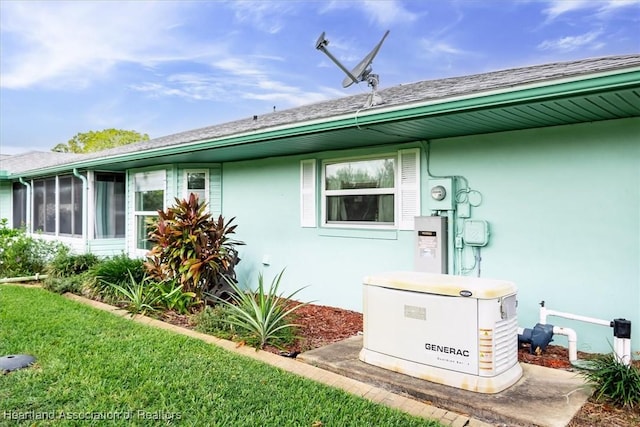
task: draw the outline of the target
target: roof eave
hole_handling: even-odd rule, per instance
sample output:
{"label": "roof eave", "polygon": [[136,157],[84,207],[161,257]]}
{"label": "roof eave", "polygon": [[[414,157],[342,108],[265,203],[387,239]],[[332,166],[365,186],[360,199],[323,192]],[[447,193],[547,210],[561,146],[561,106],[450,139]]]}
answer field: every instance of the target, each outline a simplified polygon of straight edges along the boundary
{"label": "roof eave", "polygon": [[331,131],[368,125],[408,120],[438,115],[457,114],[483,109],[535,102],[550,101],[561,98],[640,87],[640,66],[597,74],[586,75],[558,80],[554,80],[453,97],[430,100],[386,107],[383,105],[376,108],[288,125],[277,126],[259,131],[247,132],[232,135],[134,152],[115,155],[109,157],[81,160],[17,174],[9,174],[8,179],[24,178],[70,171],[75,168],[86,169],[165,156],[169,156],[194,151],[242,145],[327,131]]}

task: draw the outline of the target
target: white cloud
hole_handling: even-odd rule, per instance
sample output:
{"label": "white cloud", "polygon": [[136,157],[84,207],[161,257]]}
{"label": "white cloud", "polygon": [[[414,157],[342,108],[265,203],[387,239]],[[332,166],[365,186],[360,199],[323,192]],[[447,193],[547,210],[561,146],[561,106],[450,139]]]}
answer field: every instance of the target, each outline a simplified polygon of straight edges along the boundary
{"label": "white cloud", "polygon": [[406,9],[401,1],[393,0],[386,0],[382,1],[378,0],[350,1],[338,0],[333,0],[323,5],[319,12],[324,13],[343,9],[354,8],[360,9],[370,20],[383,28],[388,28],[389,26],[405,24],[415,21],[418,17],[418,15]]}
{"label": "white cloud", "polygon": [[543,9],[543,13],[547,16],[547,22],[551,21],[562,15],[572,12],[585,9],[593,9],[599,14],[605,14],[611,11],[630,6],[640,6],[640,0],[556,0],[552,0],[547,3],[549,3],[549,7]]}
{"label": "white cloud", "polygon": [[602,30],[597,31],[593,31],[577,36],[568,36],[553,40],[545,40],[536,47],[541,50],[550,50],[568,52],[587,46],[592,50],[596,50],[603,46],[603,43],[595,42],[602,33]]}
{"label": "white cloud", "polygon": [[422,51],[429,57],[435,57],[444,55],[451,56],[458,56],[469,55],[470,52],[464,50],[456,47],[448,43],[443,41],[439,41],[428,39],[422,39],[420,42],[420,46],[422,47]]}
{"label": "white cloud", "polygon": [[163,62],[202,58],[216,51],[210,47],[198,46],[179,39],[176,32],[182,24],[176,8],[182,4],[171,2],[1,2],[2,54],[1,87],[14,89],[43,85],[50,87],[81,88],[90,84],[94,79],[105,75],[124,62],[151,66]]}
{"label": "white cloud", "polygon": [[259,30],[271,34],[277,34],[285,25],[286,19],[294,10],[295,2],[289,2],[257,1],[242,0],[229,2],[228,4],[235,13],[235,18],[237,22],[248,23]]}

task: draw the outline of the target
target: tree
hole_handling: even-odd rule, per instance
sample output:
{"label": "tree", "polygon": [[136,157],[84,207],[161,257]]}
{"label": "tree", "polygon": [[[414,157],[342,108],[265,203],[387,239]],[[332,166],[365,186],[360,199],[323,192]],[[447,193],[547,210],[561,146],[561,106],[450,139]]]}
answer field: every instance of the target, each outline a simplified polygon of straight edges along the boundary
{"label": "tree", "polygon": [[135,131],[116,129],[111,128],[98,131],[91,131],[77,134],[65,144],[63,143],[58,144],[51,150],[56,152],[73,153],[86,153],[100,151],[106,149],[129,144],[136,142],[149,140],[148,134],[141,134]]}

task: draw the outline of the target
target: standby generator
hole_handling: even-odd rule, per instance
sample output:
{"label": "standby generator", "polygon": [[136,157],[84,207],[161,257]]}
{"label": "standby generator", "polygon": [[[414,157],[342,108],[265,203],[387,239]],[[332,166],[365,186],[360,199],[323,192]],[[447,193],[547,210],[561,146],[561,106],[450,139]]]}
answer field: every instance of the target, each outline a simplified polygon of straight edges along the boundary
{"label": "standby generator", "polygon": [[363,307],[364,327],[363,347],[358,358],[363,362],[404,374],[441,384],[481,393],[497,393],[519,381],[523,371],[518,362],[518,328],[516,310],[516,286],[507,281],[417,272],[392,272],[365,277],[363,285],[364,303]]}

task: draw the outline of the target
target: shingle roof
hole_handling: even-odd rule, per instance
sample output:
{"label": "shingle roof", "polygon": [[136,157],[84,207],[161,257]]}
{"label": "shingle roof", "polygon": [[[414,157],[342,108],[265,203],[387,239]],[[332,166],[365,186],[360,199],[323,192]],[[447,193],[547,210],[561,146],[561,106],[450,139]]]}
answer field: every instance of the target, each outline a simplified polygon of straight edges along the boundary
{"label": "shingle roof", "polygon": [[4,155],[0,157],[0,170],[8,171],[12,173],[30,170],[35,170],[55,165],[68,163],[75,160],[84,158],[84,155],[79,154],[52,152],[30,151],[30,152],[14,155]]}
{"label": "shingle roof", "polygon": [[[524,85],[533,84],[610,72],[621,69],[640,67],[640,54],[613,56],[508,69],[480,74],[403,84],[378,91],[385,103],[370,108],[371,110],[406,106],[417,103],[442,100],[457,96],[467,96],[493,90],[506,90]],[[95,153],[81,155],[82,160],[103,158],[199,141],[203,141],[250,132],[260,132],[280,126],[287,126],[314,120],[325,120],[362,110],[369,94],[364,93],[289,109],[260,116],[256,119],[248,118],[179,133],[110,149]],[[66,158],[58,157],[52,165],[62,164],[79,159],[70,157]],[[16,169],[22,172],[35,169],[32,163],[24,165],[28,169]],[[5,169],[3,160],[0,169]]]}

